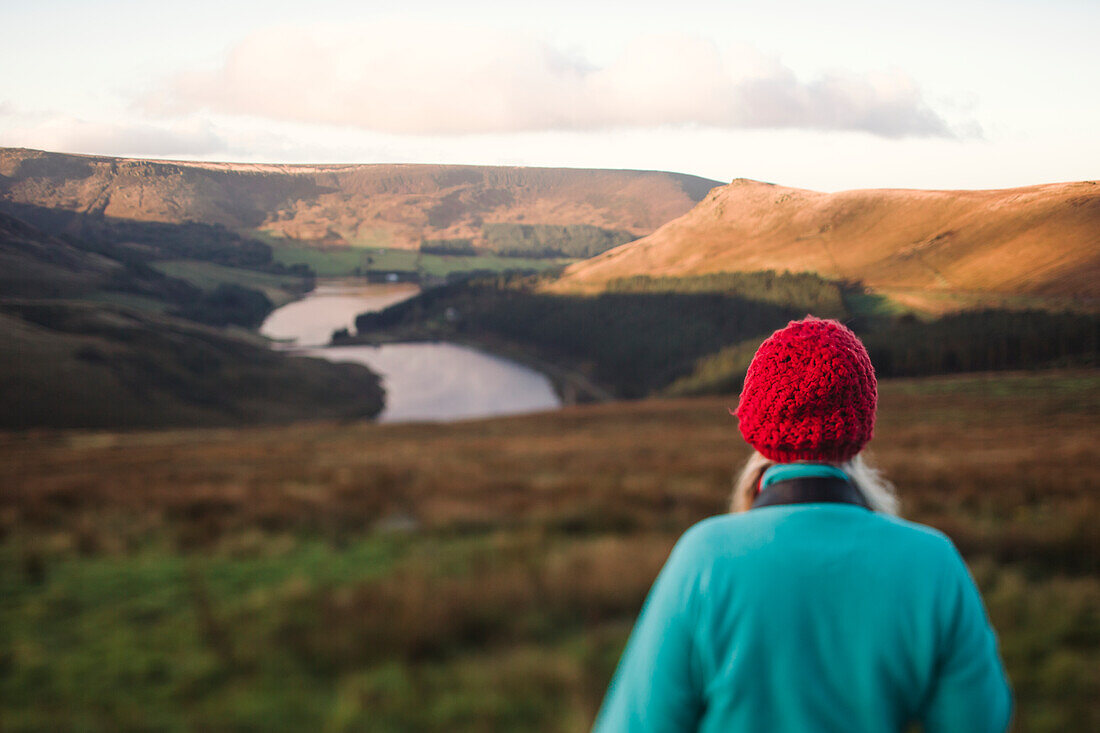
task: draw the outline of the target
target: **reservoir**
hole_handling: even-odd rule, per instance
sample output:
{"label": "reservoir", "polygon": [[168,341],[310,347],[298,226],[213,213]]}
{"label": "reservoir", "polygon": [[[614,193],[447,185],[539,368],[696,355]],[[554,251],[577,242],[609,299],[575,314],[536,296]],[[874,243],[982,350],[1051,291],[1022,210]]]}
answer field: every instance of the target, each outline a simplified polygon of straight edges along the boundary
{"label": "reservoir", "polygon": [[417,294],[420,288],[409,284],[364,284],[359,282],[322,281],[302,299],[273,310],[261,327],[261,333],[280,342],[276,347],[336,362],[362,363],[381,376],[386,393],[385,407],[377,419],[383,422],[426,420],[445,421],[555,409],[562,405],[547,376],[520,364],[472,348],[445,342],[402,343],[378,345],[327,346],[333,331],[344,328],[354,333],[354,317],[363,312],[380,310]]}

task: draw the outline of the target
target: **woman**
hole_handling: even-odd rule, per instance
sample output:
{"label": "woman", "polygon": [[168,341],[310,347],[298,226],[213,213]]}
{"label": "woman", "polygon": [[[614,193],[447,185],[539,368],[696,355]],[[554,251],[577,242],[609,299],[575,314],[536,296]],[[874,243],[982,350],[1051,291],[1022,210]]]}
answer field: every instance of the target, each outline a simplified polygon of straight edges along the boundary
{"label": "woman", "polygon": [[759,348],[749,368],[736,412],[743,437],[755,449],[734,489],[730,514],[708,518],[689,529],[678,541],[645,602],[594,726],[598,733],[664,732],[903,731],[914,721],[928,731],[1005,731],[1012,709],[1011,692],[979,593],[960,555],[945,534],[896,517],[894,492],[858,455],[872,436],[878,390],[870,358],[856,335],[836,321],[808,317],[772,334]]}

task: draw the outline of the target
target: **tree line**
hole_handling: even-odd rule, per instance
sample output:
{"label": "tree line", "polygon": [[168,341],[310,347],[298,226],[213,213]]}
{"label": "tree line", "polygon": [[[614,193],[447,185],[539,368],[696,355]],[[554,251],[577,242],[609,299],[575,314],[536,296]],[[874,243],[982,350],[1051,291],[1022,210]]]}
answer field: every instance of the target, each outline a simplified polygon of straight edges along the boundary
{"label": "tree line", "polygon": [[967,371],[1037,368],[1060,365],[1096,365],[1100,338],[1100,317],[1085,314],[990,310],[957,313],[924,323],[911,317],[867,319],[853,317],[844,306],[840,285],[813,276],[763,272],[688,278],[677,291],[671,278],[633,279],[595,296],[547,294],[535,289],[539,278],[511,276],[472,279],[435,288],[381,312],[360,315],[355,324],[360,335],[400,332],[476,338],[485,335],[511,342],[544,359],[583,371],[618,397],[635,398],[661,393],[696,394],[736,392],[757,344],[773,331],[809,313],[848,322],[865,341],[879,376],[916,376]]}

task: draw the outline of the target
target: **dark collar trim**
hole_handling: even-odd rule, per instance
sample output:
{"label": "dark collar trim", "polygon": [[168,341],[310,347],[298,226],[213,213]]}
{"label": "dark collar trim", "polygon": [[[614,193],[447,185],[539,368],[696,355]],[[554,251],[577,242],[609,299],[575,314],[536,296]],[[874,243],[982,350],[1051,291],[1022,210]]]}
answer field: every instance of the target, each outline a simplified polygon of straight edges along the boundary
{"label": "dark collar trim", "polygon": [[801,477],[776,481],[759,493],[752,504],[753,508],[778,505],[813,503],[844,503],[857,505],[869,510],[870,506],[861,492],[850,481],[833,477]]}

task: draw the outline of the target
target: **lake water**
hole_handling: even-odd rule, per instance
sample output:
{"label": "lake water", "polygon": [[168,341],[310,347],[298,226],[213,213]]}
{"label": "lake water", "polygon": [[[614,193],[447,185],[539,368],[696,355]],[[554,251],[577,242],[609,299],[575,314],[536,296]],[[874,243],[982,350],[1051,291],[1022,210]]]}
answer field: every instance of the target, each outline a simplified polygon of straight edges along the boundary
{"label": "lake water", "polygon": [[525,366],[469,347],[443,342],[385,344],[377,346],[326,346],[333,331],[346,327],[354,334],[354,319],[360,313],[381,309],[417,294],[418,287],[406,284],[369,284],[321,281],[312,293],[271,313],[260,328],[262,334],[282,342],[277,348],[291,349],[296,353],[339,362],[354,362],[366,365],[381,376],[386,393],[386,405],[378,420],[385,422],[424,420],[444,421],[554,409],[562,405],[546,376]]}

